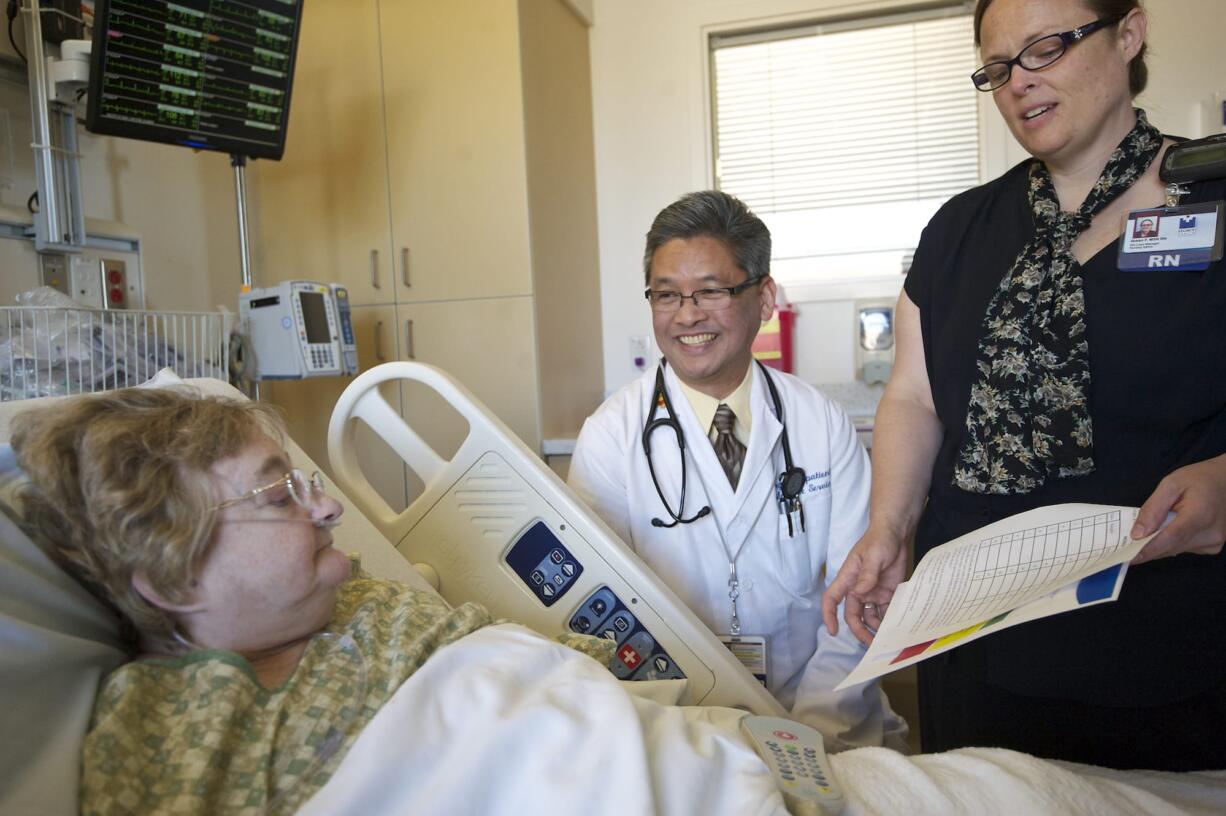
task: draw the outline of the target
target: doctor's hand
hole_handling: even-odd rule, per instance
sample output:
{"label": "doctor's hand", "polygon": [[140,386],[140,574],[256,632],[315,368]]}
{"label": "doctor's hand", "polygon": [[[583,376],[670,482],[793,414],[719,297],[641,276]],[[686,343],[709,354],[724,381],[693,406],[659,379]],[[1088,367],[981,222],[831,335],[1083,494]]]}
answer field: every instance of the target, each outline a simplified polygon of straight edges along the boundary
{"label": "doctor's hand", "polygon": [[1151,539],[1132,561],[1133,565],[1160,558],[1186,553],[1213,555],[1220,553],[1226,540],[1226,455],[1180,468],[1167,475],[1142,506],[1130,534],[1133,539],[1141,538],[1159,529],[1169,513],[1175,513],[1174,518]]}
{"label": "doctor's hand", "polygon": [[837,607],[845,600],[844,617],[853,634],[865,645],[870,644],[896,588],[905,578],[908,551],[901,537],[888,532],[879,532],[870,527],[848,555],[837,575],[827,588],[823,596],[823,619],[829,632],[835,636],[838,631]]}

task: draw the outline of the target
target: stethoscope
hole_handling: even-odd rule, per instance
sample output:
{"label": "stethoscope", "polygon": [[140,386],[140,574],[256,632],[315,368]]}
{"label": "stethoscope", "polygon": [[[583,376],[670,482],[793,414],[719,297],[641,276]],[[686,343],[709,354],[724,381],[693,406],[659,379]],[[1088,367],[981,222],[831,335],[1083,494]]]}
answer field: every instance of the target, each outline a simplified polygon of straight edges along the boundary
{"label": "stethoscope", "polygon": [[[665,362],[661,361],[657,369],[654,392],[642,436],[642,442],[651,478],[661,502],[672,521],[666,522],[660,518],[651,518],[651,524],[656,527],[669,528],[694,522],[710,514],[711,508],[708,504],[688,518],[684,517],[687,476],[684,436],[665,386],[664,368]],[[776,484],[781,511],[787,515],[789,537],[794,535],[792,513],[798,513],[800,531],[805,532],[804,510],[799,498],[806,481],[805,473],[801,468],[794,466],[780,398],[766,367],[756,361],[761,370],[769,391],[776,417],[782,426],[781,437],[784,459],[784,469],[777,477]],[[665,497],[657,477],[651,457],[651,434],[662,427],[670,428],[674,432],[681,458],[680,494],[678,507],[675,512]],[[669,416],[656,419],[656,412],[662,404]]]}

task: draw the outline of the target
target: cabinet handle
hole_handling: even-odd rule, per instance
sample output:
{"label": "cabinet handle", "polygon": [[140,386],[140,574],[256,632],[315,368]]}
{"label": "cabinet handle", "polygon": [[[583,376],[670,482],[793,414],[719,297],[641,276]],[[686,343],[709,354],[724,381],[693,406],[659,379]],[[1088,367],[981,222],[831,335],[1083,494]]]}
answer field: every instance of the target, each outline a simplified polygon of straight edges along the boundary
{"label": "cabinet handle", "polygon": [[377,321],[374,330],[374,351],[376,359],[380,362],[386,362],[387,359],[384,354],[381,345],[381,339],[384,325],[383,321]]}
{"label": "cabinet handle", "polygon": [[373,288],[377,289],[381,288],[379,281],[378,270],[378,250],[373,248],[370,252],[370,266],[371,284]]}
{"label": "cabinet handle", "polygon": [[406,355],[408,360],[415,360],[415,352],[413,338],[413,319],[407,319],[405,323],[406,333]]}
{"label": "cabinet handle", "polygon": [[401,247],[401,257],[402,277],[403,283],[406,288],[411,288],[410,270],[409,267],[410,252],[408,247]]}

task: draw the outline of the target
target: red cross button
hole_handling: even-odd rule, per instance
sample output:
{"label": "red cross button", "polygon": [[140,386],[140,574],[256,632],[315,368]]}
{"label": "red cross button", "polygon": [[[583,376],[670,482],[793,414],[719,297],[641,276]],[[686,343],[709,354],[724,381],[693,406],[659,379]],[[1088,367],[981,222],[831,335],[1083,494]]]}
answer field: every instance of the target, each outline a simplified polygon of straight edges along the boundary
{"label": "red cross button", "polygon": [[632,668],[636,666],[640,663],[641,659],[639,655],[635,649],[629,645],[625,645],[619,652],[618,655],[622,662],[628,667]]}

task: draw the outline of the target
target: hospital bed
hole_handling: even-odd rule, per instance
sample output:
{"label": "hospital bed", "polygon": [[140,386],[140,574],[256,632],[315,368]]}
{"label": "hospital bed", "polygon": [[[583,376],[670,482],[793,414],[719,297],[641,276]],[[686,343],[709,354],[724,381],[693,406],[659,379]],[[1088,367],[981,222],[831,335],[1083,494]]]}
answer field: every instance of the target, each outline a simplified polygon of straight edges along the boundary
{"label": "hospital bed", "polygon": [[[736,730],[745,710],[777,711],[710,642],[709,633],[511,434],[449,377],[429,368],[395,365],[356,379],[338,405],[329,436],[330,455],[346,490],[344,523],[336,531],[337,547],[358,553],[366,571],[458,599],[481,599],[503,615],[549,633],[579,627],[594,598],[607,601],[593,631],[619,611],[630,612],[625,631],[612,627],[620,646],[645,631],[653,643],[634,652],[648,658],[612,671],[515,623],[486,628],[440,651],[407,681],[359,738],[333,778],[305,808],[306,813],[781,813],[784,806],[774,779]],[[122,660],[116,620],[0,513],[0,814],[65,814],[77,812],[80,749],[99,679]],[[1044,761],[1007,751],[975,749],[914,758],[871,747],[834,755],[830,762],[852,813],[1213,813],[1226,811],[1226,775],[1129,773]],[[437,456],[384,402],[371,398],[381,381],[407,377],[428,384],[461,409],[470,427],[469,436],[449,461]],[[356,422],[368,424],[424,478],[425,492],[403,513],[392,512],[365,484],[346,443]],[[16,476],[8,446],[0,450],[0,503],[10,504]],[[45,401],[0,403],[0,442],[8,443],[10,417]],[[532,572],[566,579],[547,605]],[[202,391],[243,397],[220,381],[193,380]],[[486,526],[493,505],[505,507],[505,521],[497,529]],[[291,439],[288,453],[304,469],[315,467]],[[650,661],[658,652],[669,657],[668,664]],[[575,563],[573,575],[562,572],[561,563]]]}
{"label": "hospital bed", "polygon": [[[682,702],[737,707],[763,715],[785,716],[785,711],[712,633],[593,512],[582,506],[561,480],[466,388],[443,371],[422,363],[400,362],[378,366],[357,377],[338,399],[329,428],[329,457],[339,487],[451,605],[477,601],[499,616],[517,621],[549,635],[570,631],[607,637],[618,644],[609,669],[619,678],[630,680],[686,679]],[[380,387],[392,381],[414,382],[433,390],[467,425],[467,433],[453,456],[445,460],[387,402]],[[392,509],[364,476],[354,442],[360,425],[365,425],[395,452],[424,484],[424,491],[402,513]]]}

